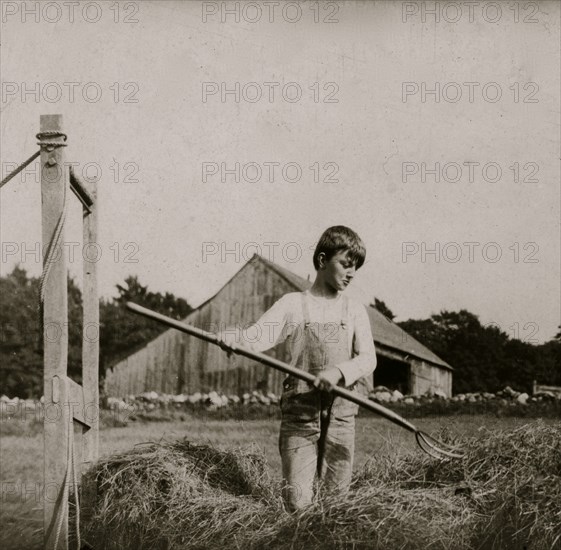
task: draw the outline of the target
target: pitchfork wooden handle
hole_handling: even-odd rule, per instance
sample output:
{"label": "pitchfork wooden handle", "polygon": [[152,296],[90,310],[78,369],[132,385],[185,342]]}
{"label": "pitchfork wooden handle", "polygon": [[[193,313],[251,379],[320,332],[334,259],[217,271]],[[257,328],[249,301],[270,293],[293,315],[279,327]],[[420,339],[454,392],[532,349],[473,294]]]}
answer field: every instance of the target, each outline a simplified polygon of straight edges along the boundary
{"label": "pitchfork wooden handle", "polygon": [[[317,377],[309,373],[262,353],[258,353],[241,346],[225,346],[222,340],[214,334],[163,315],[131,302],[127,302],[126,307],[131,311],[208,342],[219,346],[229,352],[233,352],[259,362],[312,384]],[[441,451],[443,456],[457,458],[462,456],[443,449],[439,449],[432,443],[435,439],[420,431],[412,424],[394,412],[355,393],[342,387],[336,386],[330,390],[335,395],[344,398],[390,420],[415,434],[420,447],[426,452],[428,452],[419,439],[435,452]],[[441,446],[446,447],[442,442],[438,442]]]}

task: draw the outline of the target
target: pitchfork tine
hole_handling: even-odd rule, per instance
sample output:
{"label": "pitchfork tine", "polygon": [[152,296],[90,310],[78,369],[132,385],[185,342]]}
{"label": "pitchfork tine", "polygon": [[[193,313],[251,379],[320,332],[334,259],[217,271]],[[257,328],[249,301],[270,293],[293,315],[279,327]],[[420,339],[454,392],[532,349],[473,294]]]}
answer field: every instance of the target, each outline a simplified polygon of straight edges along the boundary
{"label": "pitchfork tine", "polygon": [[422,431],[415,432],[417,441],[422,450],[423,450],[432,456],[440,459],[449,458],[464,458],[466,454],[457,451],[452,447]]}
{"label": "pitchfork tine", "polygon": [[454,449],[445,443],[440,441],[420,430],[415,432],[416,439],[419,446],[424,452],[437,459],[452,458],[463,458],[465,454],[451,451]]}

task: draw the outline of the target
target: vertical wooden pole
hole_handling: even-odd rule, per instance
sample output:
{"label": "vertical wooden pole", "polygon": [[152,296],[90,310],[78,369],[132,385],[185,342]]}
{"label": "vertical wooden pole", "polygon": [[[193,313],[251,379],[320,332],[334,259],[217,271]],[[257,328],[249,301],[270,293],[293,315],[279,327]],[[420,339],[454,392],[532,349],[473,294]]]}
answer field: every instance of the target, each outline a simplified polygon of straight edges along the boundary
{"label": "vertical wooden pole", "polygon": [[[61,245],[59,250],[54,250],[55,260],[52,264],[44,289],[43,317],[44,363],[44,520],[44,546],[46,550],[55,550],[55,541],[60,513],[64,516],[62,523],[57,550],[68,548],[68,527],[67,504],[62,498],[67,464],[68,426],[71,421],[70,408],[63,405],[68,399],[65,391],[66,385],[68,346],[67,305],[67,277],[63,230],[60,241]],[[43,146],[41,153],[42,238],[43,246],[43,265],[45,266],[46,255],[49,243],[53,240],[56,227],[63,211],[65,189],[69,193],[67,173],[64,164],[64,147],[56,147],[50,152]],[[40,132],[62,132],[62,115],[40,115]],[[49,140],[62,142],[62,138],[48,136]]]}
{"label": "vertical wooden pole", "polygon": [[[98,457],[100,408],[99,401],[99,347],[100,337],[99,306],[97,272],[97,263],[100,259],[98,240],[98,209],[97,182],[93,181],[88,187],[94,203],[87,209],[83,208],[83,290],[82,294],[83,310],[82,343],[82,387],[85,419],[88,423],[88,427],[84,427],[81,439],[82,462],[77,467],[82,475],[91,467]],[[87,521],[91,518],[97,495],[96,480],[84,478],[81,484],[80,499],[81,517]]]}
{"label": "vertical wooden pole", "polygon": [[99,260],[98,229],[98,210],[97,185],[95,181],[90,185],[89,190],[94,200],[94,204],[90,208],[90,213],[84,208],[83,215],[83,326],[82,357],[82,383],[84,398],[85,415],[91,427],[84,431],[82,442],[83,460],[82,471],[85,472],[98,457],[99,435],[99,343],[100,339],[99,306],[97,274],[97,264]]}

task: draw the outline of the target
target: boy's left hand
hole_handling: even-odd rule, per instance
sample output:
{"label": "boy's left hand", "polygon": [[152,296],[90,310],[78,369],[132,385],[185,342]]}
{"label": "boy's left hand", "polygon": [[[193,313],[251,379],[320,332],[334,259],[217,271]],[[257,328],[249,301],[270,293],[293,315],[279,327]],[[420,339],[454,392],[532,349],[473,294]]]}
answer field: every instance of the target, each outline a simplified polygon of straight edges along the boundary
{"label": "boy's left hand", "polygon": [[336,367],[331,367],[322,372],[318,375],[314,381],[313,385],[320,390],[329,391],[340,382],[343,378],[342,372]]}

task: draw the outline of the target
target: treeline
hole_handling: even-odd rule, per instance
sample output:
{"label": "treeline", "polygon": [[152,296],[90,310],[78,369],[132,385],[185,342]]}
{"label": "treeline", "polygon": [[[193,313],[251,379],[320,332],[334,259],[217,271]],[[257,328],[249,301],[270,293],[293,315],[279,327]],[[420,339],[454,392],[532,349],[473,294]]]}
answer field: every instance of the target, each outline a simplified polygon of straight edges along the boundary
{"label": "treeline", "polygon": [[477,316],[465,310],[457,312],[442,311],[424,320],[409,320],[397,323],[406,332],[425,345],[454,368],[453,379],[453,394],[480,391],[495,392],[509,386],[517,390],[531,393],[534,379],[540,384],[561,386],[561,331],[551,341],[538,345],[511,337],[495,325],[482,325]]}
{"label": "treeline", "polygon": [[[406,331],[454,367],[453,393],[484,391],[495,392],[509,386],[519,391],[531,392],[533,379],[540,384],[561,386],[561,331],[551,341],[538,345],[516,339],[493,325],[482,326],[477,316],[465,310],[457,312],[443,311],[424,320],[409,320],[397,323]],[[0,278],[0,393],[13,397],[35,398],[43,394],[42,380],[43,356],[38,300],[39,278],[28,277],[26,270],[16,266],[10,274]],[[89,326],[85,338],[100,338],[100,380],[107,369],[137,350],[166,330],[165,326],[129,312],[124,307],[125,302],[132,301],[175,319],[184,319],[193,309],[184,299],[169,293],[152,292],[134,276],[128,276],[122,285],[116,285],[117,297],[108,300],[100,299],[100,330]],[[68,278],[68,320],[69,344],[68,373],[77,383],[81,381],[82,316],[82,298],[80,290],[73,279]],[[392,320],[395,316],[383,301],[375,299],[372,305]],[[58,336],[58,327],[47,327],[47,337],[54,338]]]}
{"label": "treeline", "polygon": [[[464,309],[457,312],[442,311],[424,320],[409,320],[395,323],[453,367],[453,394],[475,392],[496,392],[510,386],[518,391],[531,393],[534,379],[539,384],[561,386],[561,325],[559,333],[551,340],[540,345],[514,338],[502,330],[495,324],[482,325],[476,315]],[[375,297],[370,305],[394,322],[396,316],[384,301]],[[522,327],[522,332],[527,334],[528,339],[538,333],[535,326]]]}
{"label": "treeline", "polygon": [[[43,394],[43,340],[40,322],[39,299],[39,278],[28,277],[26,270],[16,266],[10,274],[0,278],[0,393],[13,397],[37,398]],[[100,380],[108,368],[142,347],[166,330],[165,326],[131,313],[123,307],[125,302],[132,301],[175,319],[184,319],[193,309],[185,300],[170,293],[151,292],[147,287],[141,284],[136,276],[128,276],[123,285],[116,285],[118,296],[108,300],[100,299],[100,327],[87,327],[85,338],[100,338]],[[68,334],[69,338],[68,375],[76,381],[81,383],[82,323],[82,292],[73,279],[68,278]],[[60,326],[46,326],[46,338],[57,338],[60,334]]]}

